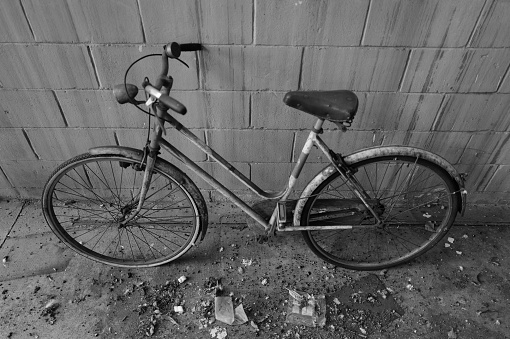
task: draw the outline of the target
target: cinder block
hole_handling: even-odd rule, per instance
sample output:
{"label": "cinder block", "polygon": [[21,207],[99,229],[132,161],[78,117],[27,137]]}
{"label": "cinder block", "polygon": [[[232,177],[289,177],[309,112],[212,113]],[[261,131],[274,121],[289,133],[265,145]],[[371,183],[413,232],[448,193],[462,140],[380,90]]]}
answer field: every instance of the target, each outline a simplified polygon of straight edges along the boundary
{"label": "cinder block", "polygon": [[168,0],[156,0],[154,1],[140,1],[141,14],[143,19],[144,29],[148,42],[163,43],[174,41],[182,43],[191,42],[197,42],[209,44],[248,44],[252,43],[253,10],[252,0],[218,0],[214,1],[204,0],[190,1]]}
{"label": "cinder block", "polygon": [[250,95],[248,92],[236,91],[173,91],[170,95],[182,103],[188,108],[188,113],[184,116],[177,114],[172,114],[175,118],[188,128],[203,128],[226,129],[246,128],[249,127],[249,111]]}
{"label": "cinder block", "polygon": [[418,94],[396,93],[367,93],[365,101],[361,104],[352,126],[354,129],[365,130],[379,129],[389,131],[394,130],[427,131],[431,129],[443,99],[443,95],[435,94]]}
{"label": "cinder block", "polygon": [[23,133],[23,130],[18,128],[12,128],[8,129],[4,128],[0,128],[0,161],[13,160],[33,160],[37,159],[33,151]]}
{"label": "cinder block", "polygon": [[405,77],[404,77],[401,90],[407,92],[495,92],[510,63],[510,50],[504,49],[417,49],[412,51]]}
{"label": "cinder block", "polygon": [[493,133],[487,132],[480,132],[472,135],[459,161],[464,164],[496,164],[505,165],[510,163],[510,154],[508,150],[510,146],[510,133],[508,132]]}
{"label": "cinder block", "polygon": [[470,135],[462,132],[425,132],[403,131],[389,131],[384,133],[384,145],[403,145],[417,147],[434,153],[444,158],[451,163],[454,164],[458,163],[461,156],[469,140]]}
{"label": "cinder block", "polygon": [[31,143],[41,160],[45,160],[49,161],[53,160],[63,161],[80,154],[87,152],[89,148],[104,145],[115,145],[115,140],[113,130],[109,129],[88,129],[66,128],[52,128],[50,129],[27,129],[26,132]]}
{"label": "cinder block", "polygon": [[13,88],[22,89],[27,88],[38,89],[85,88],[94,88],[98,86],[87,50],[85,46],[75,45],[35,45],[8,44],[4,45],[0,45],[0,57],[2,61],[2,67],[0,67],[0,76],[1,82],[4,88]]}
{"label": "cinder block", "polygon": [[508,113],[510,110],[510,96],[507,94],[455,94],[447,96],[440,112],[434,126],[434,130],[447,131],[507,131],[510,127],[510,116]]}
{"label": "cinder block", "polygon": [[64,127],[65,123],[54,95],[51,91],[15,90],[0,90],[0,126],[5,127]]}
{"label": "cinder block", "polygon": [[508,19],[510,16],[510,3],[505,0],[491,0],[493,1],[488,1],[484,9],[471,41],[470,46],[475,47],[510,47],[510,42],[508,38],[510,34],[510,23]]}
{"label": "cinder block", "polygon": [[466,45],[479,16],[485,1],[481,0],[439,0],[419,1],[380,0],[372,2],[366,25],[366,31],[362,44],[372,46],[385,46],[448,47],[462,47]]}
{"label": "cinder block", "polygon": [[[211,162],[196,163],[214,178],[230,190],[249,190],[246,186],[231,175],[228,170],[226,170],[219,164]],[[205,181],[182,163],[173,161],[171,162],[189,176],[190,178],[197,186],[200,190],[213,190],[213,188]],[[231,164],[239,171],[248,178],[250,177],[250,166],[245,163],[236,163]]]}
{"label": "cinder block", "polygon": [[301,88],[311,90],[325,90],[346,89],[364,91],[397,91],[404,71],[409,52],[405,49],[395,48],[357,48],[353,47],[337,48],[306,48],[304,55]]}
{"label": "cinder block", "polygon": [[48,42],[59,42],[130,43],[143,42],[142,24],[136,0],[125,0],[121,2],[97,0],[82,1],[78,0],[47,0],[43,1],[31,0],[22,0],[35,35],[37,41]]}
{"label": "cinder block", "polygon": [[[167,135],[162,137],[167,140],[187,156],[194,161],[205,161],[207,156],[177,131],[173,129],[167,129]],[[141,149],[145,146],[147,138],[147,129],[118,129],[116,133],[120,146],[126,146]],[[177,160],[174,158],[162,148],[160,156],[173,163]],[[202,140],[205,140],[204,131],[200,130],[190,130]]]}
{"label": "cinder block", "polygon": [[205,88],[209,90],[287,90],[297,89],[300,70],[301,54],[301,48],[293,47],[240,46],[208,46],[206,51],[202,51],[202,65],[201,69]]}
{"label": "cinder block", "polygon": [[22,190],[39,191],[39,198],[46,183],[53,171],[62,163],[58,161],[17,161],[13,160],[13,161],[2,162],[1,166],[9,180],[18,190]]}
{"label": "cinder block", "polygon": [[291,157],[294,132],[290,131],[260,130],[211,130],[207,132],[208,134],[208,143],[216,152],[229,161],[242,162],[289,162]]}
{"label": "cinder block", "polygon": [[510,173],[510,166],[506,165],[502,165],[497,167],[497,169],[493,176],[485,188],[485,191],[493,192],[497,193],[494,195],[501,195],[501,193],[506,193],[508,198],[508,192],[510,192],[510,180],[508,180]]}
{"label": "cinder block", "polygon": [[510,73],[507,72],[507,73],[503,80],[499,90],[498,92],[501,93],[510,93]]}
{"label": "cinder block", "polygon": [[[92,53],[100,82],[102,88],[113,88],[114,85],[123,83],[125,72],[132,62],[143,56],[154,53],[160,54],[163,50],[162,45],[158,46],[132,45],[117,45],[111,46],[97,45],[91,47]],[[180,58],[189,65],[189,68],[174,60],[169,60],[170,64],[170,75],[174,78],[173,89],[198,89],[198,75],[196,67],[196,55],[193,53],[183,53]],[[155,56],[144,60],[137,64],[130,70],[127,81],[141,87],[144,78],[147,76],[153,85],[161,71],[161,56]]]}
{"label": "cinder block", "polygon": [[[295,164],[293,163],[256,163],[251,165],[252,171],[252,181],[264,190],[278,192],[284,190],[287,186],[290,175]],[[326,166],[325,164],[313,163],[306,163],[293,189],[298,192],[302,191],[310,180],[314,178],[317,173]]]}
{"label": "cinder block", "polygon": [[252,93],[251,100],[252,100],[251,119],[252,127],[257,128],[282,129],[311,129],[317,119],[311,115],[285,105],[283,101],[283,98],[286,92],[281,92],[265,91]]}
{"label": "cinder block", "polygon": [[[116,100],[111,90],[64,90],[55,92],[69,127],[132,127],[143,128],[148,121],[147,115],[137,109],[129,104],[120,105]],[[144,98],[142,93],[138,98]]]}
{"label": "cinder block", "polygon": [[2,1],[0,4],[0,42],[30,42],[34,41],[29,25],[23,12],[23,9],[20,1]]}
{"label": "cinder block", "polygon": [[471,193],[476,192],[482,192],[486,190],[488,184],[493,177],[499,166],[494,165],[490,165],[464,164],[459,164],[455,166],[459,173],[463,173],[467,174],[467,179],[465,182],[465,187],[468,192],[468,201],[471,201],[470,197]]}
{"label": "cinder block", "polygon": [[0,198],[11,197],[15,197],[19,195],[17,191],[13,188],[11,184],[7,179],[4,173],[2,168],[4,164],[0,164]]}
{"label": "cinder block", "polygon": [[256,44],[269,45],[316,45],[339,46],[356,46],[360,44],[369,2],[368,0],[346,1],[327,0],[323,1],[298,1],[294,0],[274,1],[256,0],[256,7],[255,40]]}
{"label": "cinder block", "polygon": [[[327,145],[331,150],[344,156],[359,150],[370,147],[380,145],[383,141],[383,134],[379,131],[361,131],[349,130],[344,133],[338,130],[327,130],[319,136]],[[309,134],[308,131],[297,132],[296,141],[293,160],[296,161],[301,153],[303,147]],[[325,155],[317,148],[313,147],[311,152],[307,161],[312,162],[327,163],[328,161]]]}

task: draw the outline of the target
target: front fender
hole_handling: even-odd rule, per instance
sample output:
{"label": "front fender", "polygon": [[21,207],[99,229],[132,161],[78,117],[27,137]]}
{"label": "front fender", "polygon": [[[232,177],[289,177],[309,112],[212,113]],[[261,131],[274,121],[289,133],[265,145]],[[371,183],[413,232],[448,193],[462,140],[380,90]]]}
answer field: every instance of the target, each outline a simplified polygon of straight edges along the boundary
{"label": "front fender", "polygon": [[[89,149],[89,153],[93,155],[120,155],[134,160],[141,161],[144,152],[141,150],[129,147],[117,146],[102,146]],[[203,240],[207,232],[208,220],[207,206],[202,196],[200,194],[200,199],[194,199],[197,204],[202,204],[201,208],[204,212],[200,214],[201,222],[199,225],[199,235],[196,239]],[[177,178],[181,183],[186,182],[192,186],[196,187],[189,177],[179,169],[167,161],[157,156],[156,163],[168,168],[175,173],[178,173],[180,177]],[[201,193],[197,188],[197,194]]]}
{"label": "front fender", "polygon": [[[464,179],[448,161],[441,157],[431,152],[418,148],[406,146],[377,146],[369,148],[363,149],[350,154],[344,157],[345,163],[349,165],[375,157],[401,155],[421,158],[429,161],[445,169],[448,173],[455,181],[457,185],[456,189],[456,193],[461,200],[461,204],[459,204],[459,211],[462,215],[465,209],[467,191],[465,190]],[[333,174],[336,170],[334,166],[330,164],[326,167],[318,174],[313,178],[303,191],[295,209],[294,216],[294,225],[299,226],[301,222],[301,214],[308,197],[312,195],[313,191],[328,177]]]}

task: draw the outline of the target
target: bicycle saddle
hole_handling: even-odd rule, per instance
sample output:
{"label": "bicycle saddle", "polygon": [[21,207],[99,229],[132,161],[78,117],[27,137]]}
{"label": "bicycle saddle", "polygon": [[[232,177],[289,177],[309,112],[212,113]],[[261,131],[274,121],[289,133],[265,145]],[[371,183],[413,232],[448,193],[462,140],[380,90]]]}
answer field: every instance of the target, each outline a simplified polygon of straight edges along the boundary
{"label": "bicycle saddle", "polygon": [[336,122],[350,122],[354,117],[358,107],[358,98],[353,92],[346,90],[335,90],[333,91],[293,91],[286,93],[286,94],[283,100],[285,104],[289,106],[329,121]]}

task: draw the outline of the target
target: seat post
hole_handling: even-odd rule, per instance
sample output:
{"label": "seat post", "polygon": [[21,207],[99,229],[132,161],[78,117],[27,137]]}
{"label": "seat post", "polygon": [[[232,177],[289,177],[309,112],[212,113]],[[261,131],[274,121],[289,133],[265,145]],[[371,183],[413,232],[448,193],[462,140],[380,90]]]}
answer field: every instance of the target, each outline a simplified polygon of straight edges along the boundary
{"label": "seat post", "polygon": [[321,134],[323,132],[322,128],[324,121],[324,119],[320,119],[320,117],[315,123],[315,124],[312,130],[313,131],[318,134]]}

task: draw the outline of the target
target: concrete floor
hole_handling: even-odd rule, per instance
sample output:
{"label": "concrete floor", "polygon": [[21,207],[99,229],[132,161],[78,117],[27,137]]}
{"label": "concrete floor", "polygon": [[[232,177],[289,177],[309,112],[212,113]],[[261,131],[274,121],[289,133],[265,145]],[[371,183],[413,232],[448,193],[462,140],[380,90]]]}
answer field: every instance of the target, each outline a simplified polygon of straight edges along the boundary
{"label": "concrete floor", "polygon": [[[38,202],[8,201],[0,202],[0,257],[5,259],[0,269],[0,288],[2,299],[0,306],[0,338],[224,338],[298,338],[510,338],[510,288],[509,275],[510,229],[507,225],[510,215],[508,208],[489,206],[470,208],[466,216],[459,219],[447,236],[455,239],[450,247],[445,247],[446,239],[433,249],[410,264],[380,272],[355,272],[327,265],[309,250],[299,234],[279,235],[262,244],[257,243],[254,232],[246,226],[244,215],[229,204],[210,205],[211,223],[206,239],[175,263],[151,269],[120,269],[93,262],[73,253],[57,240],[45,222]],[[316,296],[325,295],[328,309],[325,326],[321,329],[286,323],[289,289],[308,292]],[[228,325],[214,320],[214,290],[210,286],[220,279],[224,295],[231,295],[235,306],[241,303],[250,321],[242,325]],[[182,306],[184,313],[174,313],[174,306]],[[184,275],[188,279],[180,285],[176,280]],[[386,297],[382,298],[381,291],[388,291]]]}

